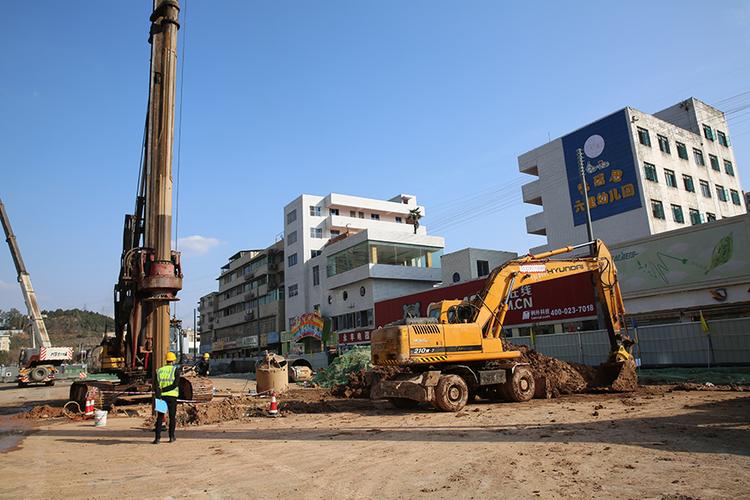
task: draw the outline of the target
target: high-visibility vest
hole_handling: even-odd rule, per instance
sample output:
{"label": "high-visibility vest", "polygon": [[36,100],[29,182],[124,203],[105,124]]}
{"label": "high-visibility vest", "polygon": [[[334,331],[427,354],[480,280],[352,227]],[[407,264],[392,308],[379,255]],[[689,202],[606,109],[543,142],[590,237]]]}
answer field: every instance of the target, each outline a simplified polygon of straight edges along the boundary
{"label": "high-visibility vest", "polygon": [[[176,366],[172,365],[167,365],[162,367],[157,370],[157,377],[160,389],[162,389],[170,385],[174,382],[175,378],[175,374]],[[176,388],[169,391],[163,392],[160,394],[163,396],[168,396],[177,397],[179,393],[179,388]]]}

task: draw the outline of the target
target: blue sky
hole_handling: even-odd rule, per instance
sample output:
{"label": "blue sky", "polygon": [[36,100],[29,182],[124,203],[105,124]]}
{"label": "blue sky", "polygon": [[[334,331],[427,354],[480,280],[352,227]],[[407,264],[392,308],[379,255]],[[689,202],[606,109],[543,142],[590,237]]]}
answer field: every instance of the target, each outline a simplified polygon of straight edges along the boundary
{"label": "blue sky", "polygon": [[[321,194],[332,192],[387,198],[401,192],[413,193],[426,208],[425,226],[446,238],[447,252],[468,246],[524,251],[545,241],[525,233],[524,217],[538,210],[521,202],[520,184],[532,179],[517,173],[517,155],[627,105],[652,113],[691,95],[728,109],[750,103],[750,49],[750,3],[743,1],[709,2],[519,2],[515,5],[491,1],[276,1],[272,2],[184,0],[180,44],[186,43],[180,167],[179,228],[186,278],[178,314],[192,322],[192,310],[199,296],[215,288],[219,267],[238,249],[268,246],[282,230],[282,207],[302,192]],[[123,216],[133,208],[146,102],[149,49],[147,37],[150,0],[92,3],[44,1],[0,3],[0,194],[7,207],[43,308],[82,307],[111,314],[112,288],[118,273]],[[734,114],[729,128],[744,189],[748,189],[747,163],[750,159],[750,110]],[[24,307],[7,249],[0,252],[0,308]]]}

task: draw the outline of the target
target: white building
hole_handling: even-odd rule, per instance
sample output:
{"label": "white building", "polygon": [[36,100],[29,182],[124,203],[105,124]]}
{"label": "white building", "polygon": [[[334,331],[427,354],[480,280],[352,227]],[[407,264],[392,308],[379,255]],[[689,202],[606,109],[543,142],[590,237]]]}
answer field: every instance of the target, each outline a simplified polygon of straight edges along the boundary
{"label": "white building", "polygon": [[424,208],[417,205],[415,196],[402,194],[386,201],[332,193],[326,196],[304,194],[284,207],[286,311],[287,327],[290,331],[296,319],[304,314],[318,311],[324,318],[330,318],[332,331],[343,345],[369,341],[369,332],[375,327],[374,303],[385,298],[402,295],[428,288],[441,281],[440,260],[444,245],[443,237],[429,236],[423,225],[415,230],[409,219],[410,212],[419,208],[421,216],[425,215]]}
{"label": "white building", "polygon": [[652,115],[627,107],[571,133],[521,155],[518,159],[520,172],[538,177],[521,188],[524,202],[541,206],[543,210],[526,218],[527,232],[546,237],[547,243],[531,250],[538,251],[586,241],[585,207],[576,151],[582,149],[589,191],[588,202],[590,208],[594,235],[611,245],[697,224],[745,213],[746,208],[734,155],[728,134],[728,126],[723,112],[693,97]]}
{"label": "white building", "polygon": [[444,254],[441,260],[442,272],[442,282],[443,286],[449,285],[455,283],[476,279],[487,276],[492,270],[508,261],[516,258],[519,254],[512,252],[472,248],[466,248],[461,250]]}

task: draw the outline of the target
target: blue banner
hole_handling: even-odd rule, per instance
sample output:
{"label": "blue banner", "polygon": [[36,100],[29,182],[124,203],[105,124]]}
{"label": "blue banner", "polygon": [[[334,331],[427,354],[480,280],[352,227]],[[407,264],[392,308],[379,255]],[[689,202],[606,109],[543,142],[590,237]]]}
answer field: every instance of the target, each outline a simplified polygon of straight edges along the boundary
{"label": "blue banner", "polygon": [[[592,221],[598,220],[642,207],[639,191],[636,168],[629,126],[625,109],[624,109],[563,137],[562,142],[569,188],[571,206],[575,226],[586,223],[586,201],[588,201]],[[589,190],[588,197],[584,196],[584,189],[579,171],[577,149],[582,149],[584,153],[584,171]]]}

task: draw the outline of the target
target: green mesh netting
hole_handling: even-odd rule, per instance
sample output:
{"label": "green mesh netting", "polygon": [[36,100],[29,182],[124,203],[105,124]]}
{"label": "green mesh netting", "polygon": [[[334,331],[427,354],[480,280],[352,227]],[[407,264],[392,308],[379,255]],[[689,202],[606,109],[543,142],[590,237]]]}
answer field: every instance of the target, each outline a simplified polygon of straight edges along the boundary
{"label": "green mesh netting", "polygon": [[361,370],[369,370],[371,367],[371,351],[369,347],[357,347],[345,353],[338,357],[324,370],[318,370],[313,380],[314,382],[323,387],[329,388],[339,384],[344,384],[348,382],[348,374],[354,372]]}
{"label": "green mesh netting", "polygon": [[638,375],[640,383],[663,383],[667,384],[687,382],[703,384],[709,382],[718,385],[735,384],[742,385],[746,385],[750,384],[750,367],[718,367],[714,368],[674,368],[638,369]]}

